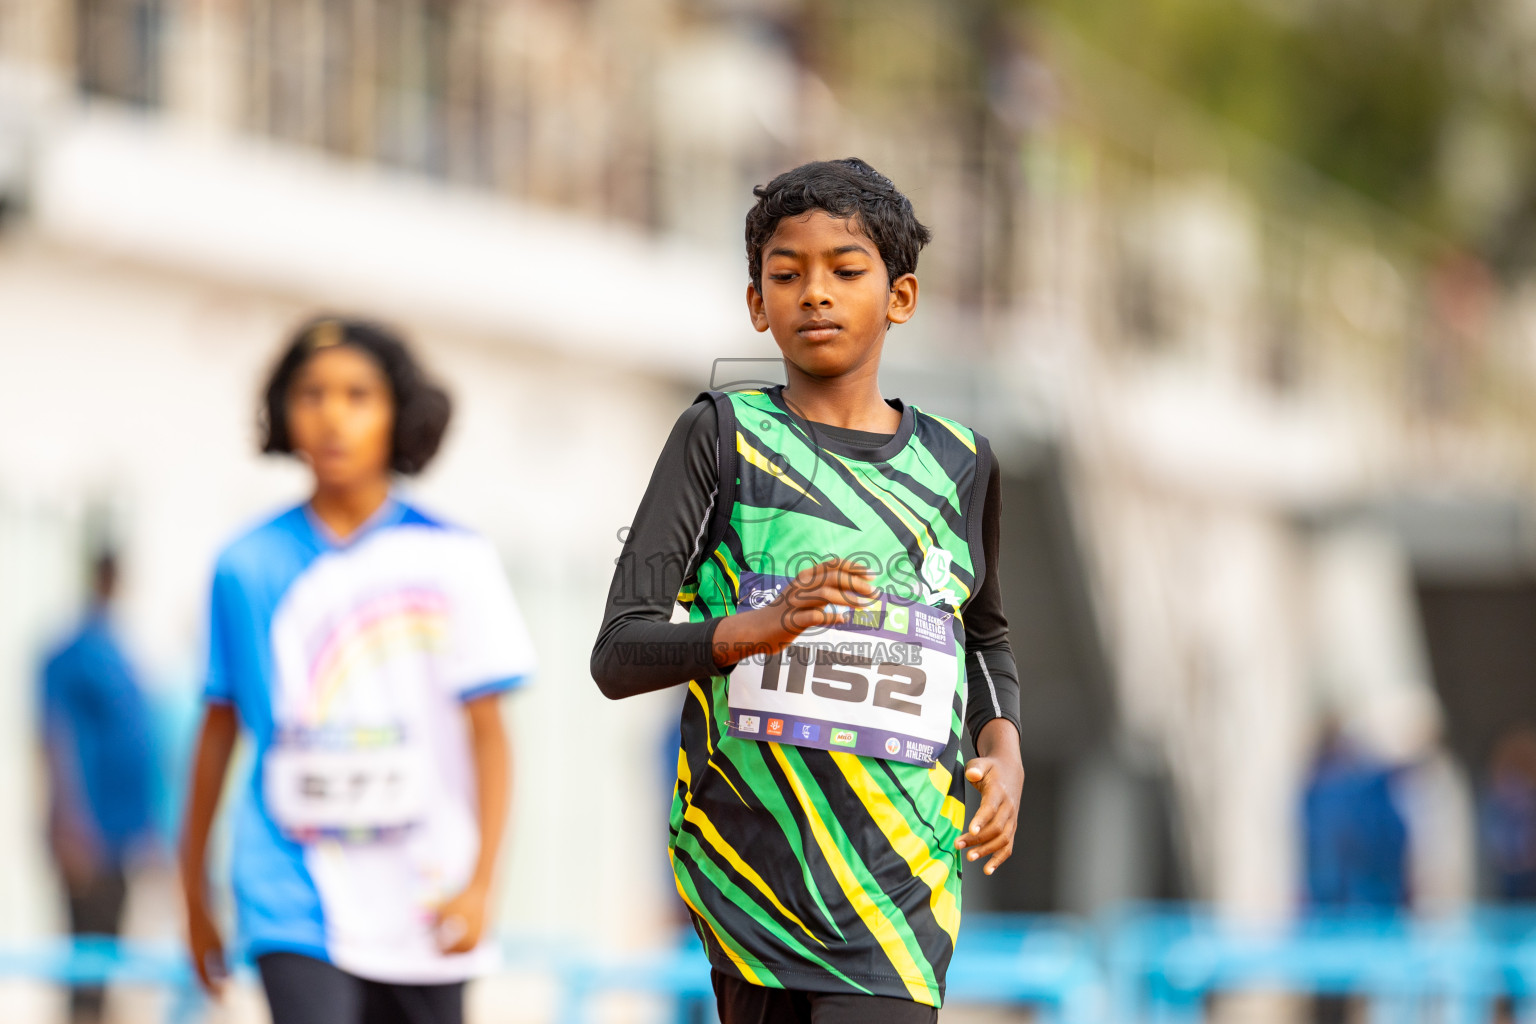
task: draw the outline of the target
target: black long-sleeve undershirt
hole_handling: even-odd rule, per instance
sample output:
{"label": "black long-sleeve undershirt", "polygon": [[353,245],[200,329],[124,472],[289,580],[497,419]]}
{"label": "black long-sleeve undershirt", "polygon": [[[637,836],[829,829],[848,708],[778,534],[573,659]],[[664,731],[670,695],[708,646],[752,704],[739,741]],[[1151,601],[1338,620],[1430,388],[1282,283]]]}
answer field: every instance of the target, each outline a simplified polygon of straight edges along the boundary
{"label": "black long-sleeve undershirt", "polygon": [[[606,603],[603,622],[591,656],[591,673],[604,694],[614,700],[719,674],[711,642],[720,618],[694,622],[672,622],[676,594],[705,552],[701,551],[716,491],[717,414],[712,403],[700,401],[680,415],[662,451],[623,544]],[[1001,717],[1019,725],[1019,683],[1002,604],[998,560],[1001,515],[999,466],[992,459],[982,517],[982,543],[985,566],[981,588],[964,608],[965,642],[968,681],[967,726],[973,740],[988,721]],[[891,436],[818,424],[816,428],[848,444],[875,449],[889,441]]]}

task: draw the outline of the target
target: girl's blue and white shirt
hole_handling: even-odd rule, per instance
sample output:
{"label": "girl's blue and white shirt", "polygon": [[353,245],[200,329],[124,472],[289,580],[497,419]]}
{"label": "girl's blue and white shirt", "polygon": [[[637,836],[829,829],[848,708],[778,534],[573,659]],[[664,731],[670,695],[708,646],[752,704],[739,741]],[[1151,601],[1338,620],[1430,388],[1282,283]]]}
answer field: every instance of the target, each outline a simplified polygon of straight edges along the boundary
{"label": "girl's blue and white shirt", "polygon": [[435,936],[437,908],[468,884],[479,850],[476,784],[464,702],[519,687],[535,667],[532,644],[495,550],[487,541],[392,498],[367,524],[341,543],[305,505],[289,510],[234,541],[218,559],[212,591],[206,700],[231,704],[254,741],[254,772],[236,814],[232,871],[241,939],[249,956],[281,951],[311,955],[364,978],[400,983],[439,983],[466,979],[495,966],[495,943],[486,941],[468,954],[442,955]]}

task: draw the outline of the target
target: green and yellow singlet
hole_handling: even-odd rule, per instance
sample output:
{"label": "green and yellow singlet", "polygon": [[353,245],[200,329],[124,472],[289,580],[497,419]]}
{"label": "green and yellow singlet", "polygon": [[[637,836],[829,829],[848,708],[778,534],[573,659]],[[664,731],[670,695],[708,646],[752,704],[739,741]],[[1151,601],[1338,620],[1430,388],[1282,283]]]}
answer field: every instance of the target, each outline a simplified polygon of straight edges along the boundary
{"label": "green and yellow singlet", "polygon": [[695,624],[769,602],[786,579],[827,557],[853,558],[873,568],[880,600],[831,641],[807,636],[799,655],[741,665],[688,683],[670,825],[670,851],[678,885],[715,966],[758,985],[895,996],[938,1007],[960,919],[960,852],[953,847],[964,826],[961,732],[967,692],[964,616],[984,572],[980,528],[989,457],[985,440],[956,422],[905,406],[899,431],[882,447],[865,450],[838,443],[790,411],[777,388],[713,396],[721,428],[719,508],[679,597]]}

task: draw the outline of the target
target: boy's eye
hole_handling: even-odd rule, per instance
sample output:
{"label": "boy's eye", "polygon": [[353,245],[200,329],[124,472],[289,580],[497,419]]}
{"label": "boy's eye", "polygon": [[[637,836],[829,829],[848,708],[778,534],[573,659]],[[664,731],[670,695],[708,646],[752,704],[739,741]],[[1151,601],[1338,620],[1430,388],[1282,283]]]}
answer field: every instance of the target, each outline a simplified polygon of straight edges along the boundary
{"label": "boy's eye", "polygon": [[787,282],[797,276],[795,272],[791,271],[778,271],[768,275],[770,279],[779,282]]}
{"label": "boy's eye", "polygon": [[835,272],[841,277],[848,279],[853,279],[864,275],[867,272],[862,268],[840,268]]}

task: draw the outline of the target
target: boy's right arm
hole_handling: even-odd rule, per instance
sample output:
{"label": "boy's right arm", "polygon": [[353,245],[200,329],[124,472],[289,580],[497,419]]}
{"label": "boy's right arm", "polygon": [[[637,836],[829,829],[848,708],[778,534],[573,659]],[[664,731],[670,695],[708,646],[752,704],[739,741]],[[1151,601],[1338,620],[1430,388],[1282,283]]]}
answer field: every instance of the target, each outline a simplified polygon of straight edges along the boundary
{"label": "boy's right arm", "polygon": [[237,733],[238,724],[233,704],[208,702],[196,749],[181,852],[181,870],[188,924],[188,941],[196,972],[204,988],[214,995],[218,994],[224,969],[222,942],[207,902],[206,887],[206,853],[208,840]]}
{"label": "boy's right arm", "polygon": [[591,656],[591,674],[607,697],[617,699],[668,687],[713,673],[710,650],[717,621],[673,623],[671,619],[678,592],[692,565],[707,533],[718,474],[715,461],[717,417],[711,402],[694,404],[680,416],[659,456],[645,493],[626,534],[606,603],[603,622]]}
{"label": "boy's right arm", "polygon": [[729,515],[730,509],[714,509],[718,475],[715,456],[719,420],[711,402],[700,402],[680,416],[656,464],[649,484],[624,541],[609,593],[602,626],[591,657],[591,673],[606,697],[618,699],[712,676],[750,654],[776,652],[806,629],[838,621],[837,605],[861,605],[874,591],[862,567],[836,560],[806,569],[767,608],[695,622],[672,623],[672,613],[681,584],[711,552],[704,550],[713,513]]}

